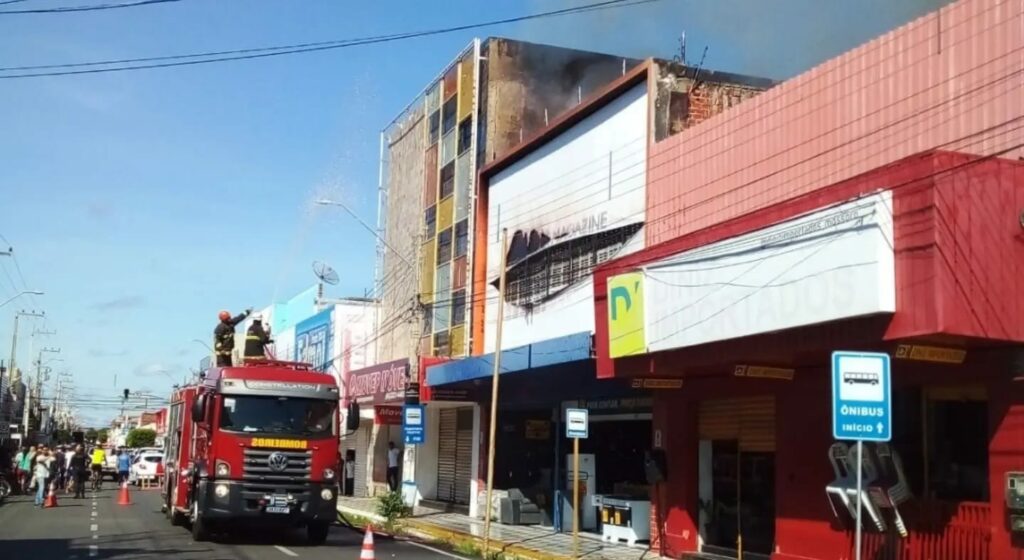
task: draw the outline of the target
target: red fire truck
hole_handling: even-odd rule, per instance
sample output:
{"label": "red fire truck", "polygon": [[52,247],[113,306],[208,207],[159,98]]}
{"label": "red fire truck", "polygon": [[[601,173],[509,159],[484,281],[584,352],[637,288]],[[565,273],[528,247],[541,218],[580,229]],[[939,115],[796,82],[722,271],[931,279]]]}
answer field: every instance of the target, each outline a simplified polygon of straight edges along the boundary
{"label": "red fire truck", "polygon": [[[336,506],[339,434],[339,388],[331,375],[315,371],[305,364],[266,360],[241,366],[207,369],[199,383],[176,389],[172,394],[165,447],[166,474],[163,485],[164,510],[173,525],[190,523],[194,540],[206,540],[211,530],[228,528],[232,523],[259,524],[281,527],[305,526],[310,543],[319,544],[325,541],[330,525],[337,517]],[[348,422],[359,422],[357,413],[348,416]]]}

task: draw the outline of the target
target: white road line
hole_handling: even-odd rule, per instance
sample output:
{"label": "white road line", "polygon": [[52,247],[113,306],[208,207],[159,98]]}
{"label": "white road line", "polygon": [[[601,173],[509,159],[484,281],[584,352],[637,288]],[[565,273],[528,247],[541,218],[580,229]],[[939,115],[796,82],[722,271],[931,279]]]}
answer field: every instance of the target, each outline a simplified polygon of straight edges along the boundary
{"label": "white road line", "polygon": [[90,557],[94,557],[98,556],[98,545],[90,545],[89,548],[89,555]]}
{"label": "white road line", "polygon": [[98,531],[98,524],[91,524],[90,529],[93,533],[94,532]]}
{"label": "white road line", "polygon": [[405,541],[405,543],[425,549],[447,557],[454,558],[460,560],[466,560],[466,557],[461,556],[439,549],[434,547],[409,540]]}
{"label": "white road line", "polygon": [[93,540],[98,540],[99,536],[98,534],[94,534],[92,537]]}
{"label": "white road line", "polygon": [[291,557],[296,557],[300,556],[296,553],[282,546],[276,545],[273,547],[277,549],[280,551],[284,554]]}
{"label": "white road line", "polygon": [[91,516],[94,517],[98,516],[97,515],[97,511],[93,511],[92,513],[91,511]]}

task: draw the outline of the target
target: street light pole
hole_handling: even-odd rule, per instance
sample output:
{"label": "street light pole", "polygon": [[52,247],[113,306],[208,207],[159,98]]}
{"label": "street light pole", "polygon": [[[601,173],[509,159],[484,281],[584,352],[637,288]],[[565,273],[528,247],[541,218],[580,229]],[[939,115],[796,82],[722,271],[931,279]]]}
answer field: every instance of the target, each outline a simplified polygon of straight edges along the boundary
{"label": "street light pole", "polygon": [[0,302],[0,307],[1,307],[9,303],[15,299],[24,295],[30,294],[37,295],[43,295],[44,292],[36,290],[25,290],[20,292],[19,292],[9,298],[1,303]]}
{"label": "street light pole", "polygon": [[345,204],[338,201],[327,199],[321,199],[316,201],[316,205],[327,206],[334,206],[342,208],[386,247],[413,269],[417,267],[387,242],[384,238],[380,236],[379,232],[373,228],[363,220]]}

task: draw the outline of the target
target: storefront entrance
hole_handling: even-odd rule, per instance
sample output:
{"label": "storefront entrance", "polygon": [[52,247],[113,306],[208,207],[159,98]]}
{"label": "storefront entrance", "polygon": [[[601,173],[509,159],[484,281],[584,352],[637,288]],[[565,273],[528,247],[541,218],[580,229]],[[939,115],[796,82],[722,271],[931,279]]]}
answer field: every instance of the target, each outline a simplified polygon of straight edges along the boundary
{"label": "storefront entrance", "polygon": [[472,476],[473,434],[473,407],[461,407],[440,410],[437,471],[437,501],[464,505],[470,502],[470,481]]}
{"label": "storefront entrance", "polygon": [[775,473],[774,400],[771,396],[754,398],[701,401],[699,411],[699,484],[702,551],[729,557],[757,560],[769,558],[774,545],[775,505]]}

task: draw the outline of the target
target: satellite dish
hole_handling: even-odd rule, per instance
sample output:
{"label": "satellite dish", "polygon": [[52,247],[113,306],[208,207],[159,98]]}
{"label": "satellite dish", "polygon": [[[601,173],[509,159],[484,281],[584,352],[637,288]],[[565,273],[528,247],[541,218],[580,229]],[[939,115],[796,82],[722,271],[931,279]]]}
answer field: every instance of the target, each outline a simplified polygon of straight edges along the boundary
{"label": "satellite dish", "polygon": [[336,285],[339,281],[339,277],[336,271],[326,263],[319,261],[314,261],[312,266],[315,275],[324,283],[331,285]]}

